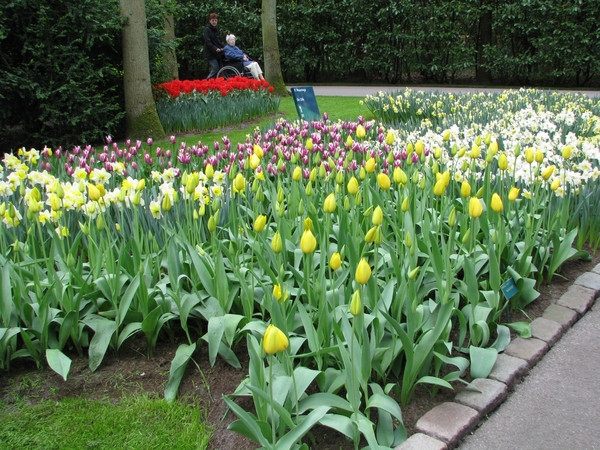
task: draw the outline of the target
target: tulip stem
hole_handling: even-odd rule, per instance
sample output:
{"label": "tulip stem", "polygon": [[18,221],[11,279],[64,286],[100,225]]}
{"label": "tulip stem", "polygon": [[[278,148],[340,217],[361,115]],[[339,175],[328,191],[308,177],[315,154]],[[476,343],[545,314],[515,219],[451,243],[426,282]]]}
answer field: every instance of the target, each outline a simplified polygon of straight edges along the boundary
{"label": "tulip stem", "polygon": [[274,400],[273,391],[273,355],[270,355],[269,360],[269,385],[271,409],[271,417],[272,439],[272,444],[275,445],[276,443],[276,439],[275,416],[275,411],[273,405]]}

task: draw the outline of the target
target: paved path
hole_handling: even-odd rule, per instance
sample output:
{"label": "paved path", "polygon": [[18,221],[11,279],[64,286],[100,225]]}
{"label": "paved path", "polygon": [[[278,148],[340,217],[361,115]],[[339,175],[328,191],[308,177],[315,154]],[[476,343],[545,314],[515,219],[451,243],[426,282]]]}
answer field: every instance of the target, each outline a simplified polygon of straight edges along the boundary
{"label": "paved path", "polygon": [[[354,96],[363,97],[367,95],[375,95],[381,91],[386,92],[403,91],[407,88],[422,91],[432,91],[460,93],[475,92],[501,92],[506,89],[486,88],[456,87],[403,86],[386,86],[312,86],[316,96]],[[600,98],[600,91],[584,90],[571,90],[568,92],[577,93],[581,93],[593,97]],[[297,87],[301,85],[290,85],[287,87]]]}
{"label": "paved path", "polygon": [[589,449],[600,449],[600,393],[598,377],[600,373],[600,304],[596,304],[587,314],[568,331],[531,371],[527,377],[488,420],[458,447],[462,450],[493,450],[542,449],[546,450]]}

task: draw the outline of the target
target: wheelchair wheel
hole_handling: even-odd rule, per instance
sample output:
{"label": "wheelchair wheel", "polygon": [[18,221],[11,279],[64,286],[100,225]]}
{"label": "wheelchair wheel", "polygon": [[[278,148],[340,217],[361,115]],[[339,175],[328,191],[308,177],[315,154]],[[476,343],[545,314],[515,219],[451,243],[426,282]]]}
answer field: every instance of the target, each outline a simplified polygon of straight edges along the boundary
{"label": "wheelchair wheel", "polygon": [[231,78],[236,76],[240,76],[240,73],[235,67],[231,66],[225,66],[221,68],[217,74],[217,78],[221,77],[225,79]]}

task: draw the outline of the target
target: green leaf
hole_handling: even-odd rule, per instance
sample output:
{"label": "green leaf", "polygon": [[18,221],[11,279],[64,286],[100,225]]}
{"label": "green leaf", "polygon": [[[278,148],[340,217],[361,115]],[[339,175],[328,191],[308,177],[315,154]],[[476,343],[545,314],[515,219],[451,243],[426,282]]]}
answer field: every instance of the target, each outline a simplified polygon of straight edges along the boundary
{"label": "green leaf", "polygon": [[519,333],[520,337],[524,338],[528,338],[532,336],[531,329],[531,324],[527,322],[514,322],[505,324],[507,326],[511,328],[518,333]]}
{"label": "green leaf", "polygon": [[133,299],[140,285],[140,274],[138,273],[132,280],[122,297],[119,303],[118,312],[115,320],[117,328],[119,328],[123,322],[125,316],[129,310]]}
{"label": "green leaf", "polygon": [[88,352],[89,356],[89,367],[92,372],[98,368],[102,361],[108,348],[113,335],[116,330],[116,325],[113,321],[105,319],[100,319],[95,321],[95,328],[93,327],[95,332],[90,344]]}
{"label": "green leaf", "polygon": [[260,444],[267,449],[272,449],[274,448],[269,441],[271,437],[271,430],[270,425],[266,422],[257,420],[254,416],[243,409],[232,400],[225,396],[223,396],[223,400],[227,405],[237,416],[241,420],[233,422],[227,428],[245,436]]}
{"label": "green leaf", "polygon": [[294,445],[298,441],[316,424],[322,419],[329,410],[329,406],[320,406],[313,410],[307,417],[302,420],[301,424],[294,428],[280,439],[277,443],[277,450],[290,450]]}
{"label": "green leaf", "polygon": [[491,371],[497,359],[498,351],[494,348],[483,348],[472,346],[470,346],[469,351],[471,366],[470,371],[472,378],[487,378]]}
{"label": "green leaf", "polygon": [[194,343],[190,345],[183,344],[178,347],[176,354],[171,364],[169,378],[164,395],[167,402],[172,402],[176,398],[179,386],[183,377],[186,368],[196,348],[196,344]]}
{"label": "green leaf", "polygon": [[66,381],[70,370],[72,360],[63,353],[57,349],[47,349],[46,352],[46,359],[51,369],[57,373]]}
{"label": "green leaf", "polygon": [[10,325],[11,316],[12,312],[13,304],[11,293],[10,267],[8,263],[2,267],[2,280],[0,292],[1,301],[0,304],[0,313],[4,326],[8,328]]}

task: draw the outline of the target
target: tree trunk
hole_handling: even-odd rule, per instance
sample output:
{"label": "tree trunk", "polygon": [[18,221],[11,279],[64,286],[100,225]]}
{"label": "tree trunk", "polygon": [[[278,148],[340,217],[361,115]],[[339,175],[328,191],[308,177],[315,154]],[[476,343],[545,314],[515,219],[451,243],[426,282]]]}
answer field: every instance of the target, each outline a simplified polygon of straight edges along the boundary
{"label": "tree trunk", "polygon": [[121,16],[125,21],[122,34],[123,38],[123,57],[124,87],[126,122],[126,134],[128,138],[137,139],[161,139],[165,137],[165,133],[159,120],[153,96],[150,78],[149,60],[145,4],[144,0],[120,0]]}
{"label": "tree trunk", "polygon": [[274,88],[274,92],[278,95],[291,95],[287,89],[283,80],[280,62],[280,56],[277,37],[276,14],[276,0],[262,0],[262,12],[261,16],[262,28],[263,47],[265,66],[265,78]]}
{"label": "tree trunk", "polygon": [[476,82],[488,84],[492,82],[492,75],[490,70],[482,66],[487,63],[487,59],[484,54],[484,46],[492,44],[492,26],[493,22],[492,11],[490,8],[485,8],[485,1],[481,3],[484,8],[481,9],[479,24],[479,29],[477,43]]}
{"label": "tree trunk", "polygon": [[[166,80],[169,81],[179,78],[178,68],[178,64],[175,49],[175,31],[174,16],[171,14],[165,16],[164,20],[165,36],[165,43],[173,45],[172,47],[165,52],[164,59],[164,63],[167,70],[171,77],[171,80]],[[168,0],[162,0],[164,5]]]}

